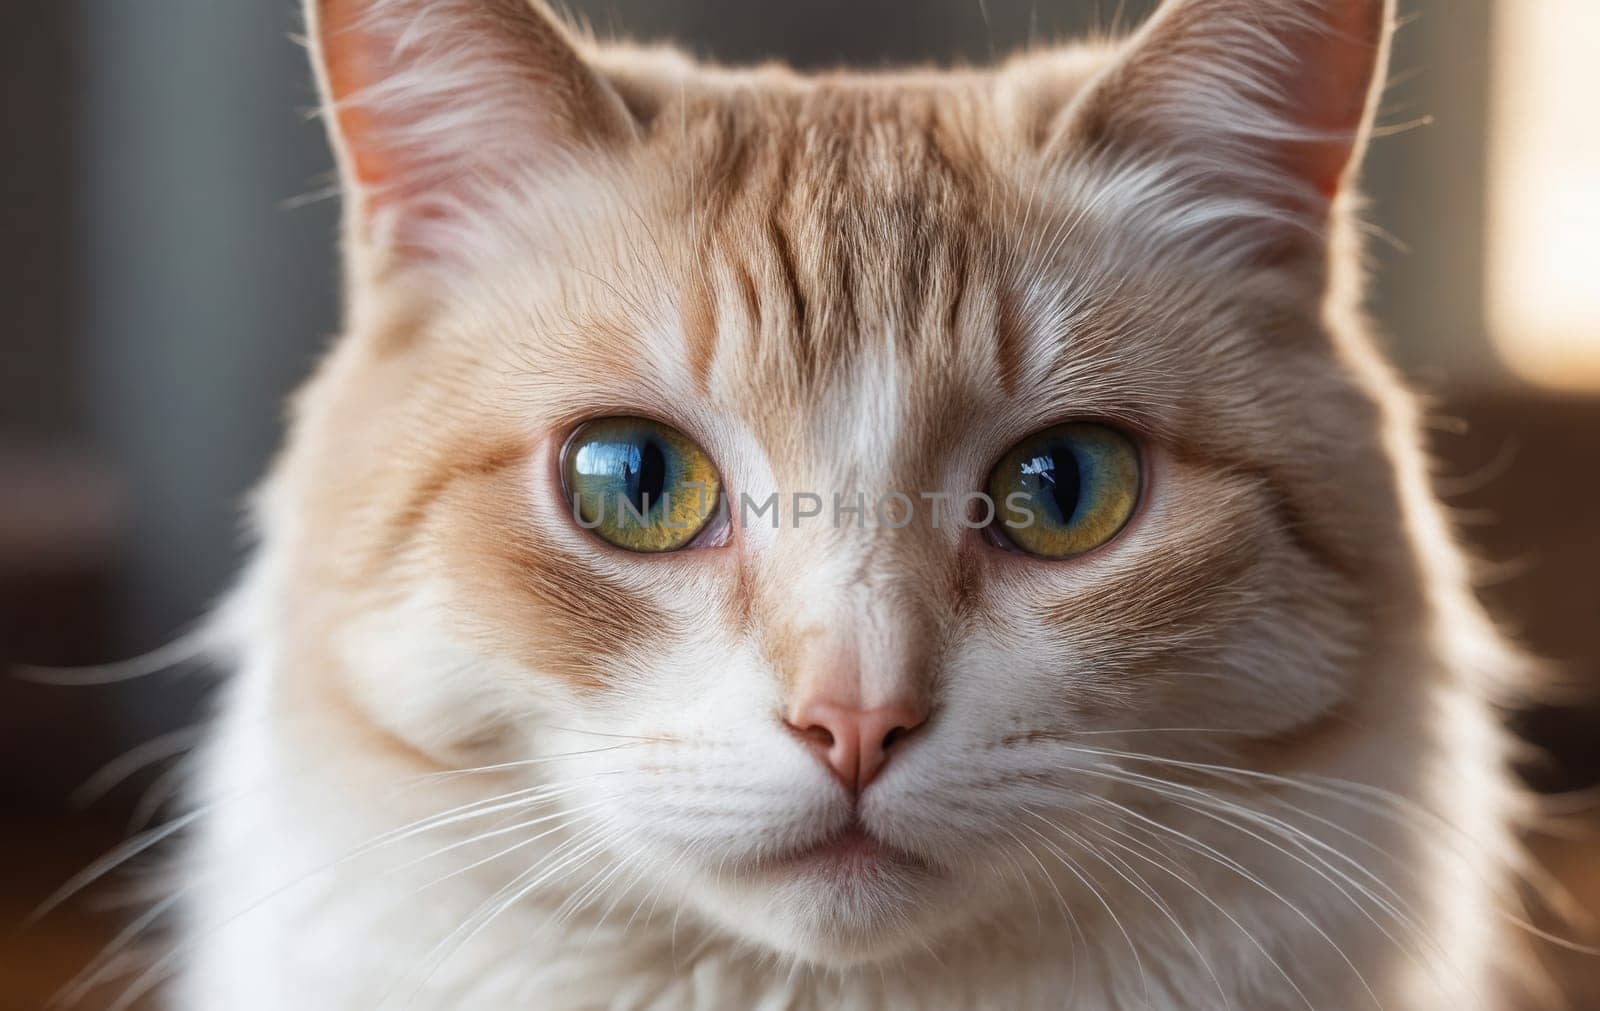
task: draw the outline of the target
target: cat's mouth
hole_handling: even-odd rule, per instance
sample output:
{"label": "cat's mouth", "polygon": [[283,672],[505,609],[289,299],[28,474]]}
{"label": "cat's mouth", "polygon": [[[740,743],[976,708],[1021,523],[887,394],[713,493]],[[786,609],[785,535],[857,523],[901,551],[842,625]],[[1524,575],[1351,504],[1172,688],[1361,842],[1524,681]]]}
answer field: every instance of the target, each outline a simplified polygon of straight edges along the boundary
{"label": "cat's mouth", "polygon": [[762,860],[756,866],[757,871],[778,875],[812,877],[839,883],[864,882],[890,875],[898,876],[910,872],[930,873],[933,869],[925,859],[885,843],[858,821],[853,821],[843,829],[821,839]]}
{"label": "cat's mouth", "polygon": [[953,912],[952,896],[959,892],[960,878],[932,859],[901,848],[875,833],[861,820],[852,819],[841,826],[818,826],[817,835],[788,849],[762,858],[738,875],[739,925],[786,951],[823,965],[846,966],[893,956],[924,936]]}

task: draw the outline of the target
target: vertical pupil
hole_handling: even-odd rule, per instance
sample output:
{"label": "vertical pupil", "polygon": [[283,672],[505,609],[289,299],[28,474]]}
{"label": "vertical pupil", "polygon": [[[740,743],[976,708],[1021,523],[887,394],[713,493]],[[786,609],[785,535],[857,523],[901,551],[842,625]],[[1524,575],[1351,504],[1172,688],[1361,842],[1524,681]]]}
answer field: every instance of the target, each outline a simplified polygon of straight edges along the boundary
{"label": "vertical pupil", "polygon": [[662,501],[666,477],[666,457],[657,441],[646,438],[626,462],[624,476],[626,493],[635,512],[642,514]]}
{"label": "vertical pupil", "polygon": [[1077,511],[1081,492],[1081,477],[1079,463],[1076,455],[1069,446],[1058,444],[1049,447],[1044,456],[1049,465],[1041,469],[1039,476],[1041,490],[1054,507],[1057,521],[1063,526],[1069,525]]}

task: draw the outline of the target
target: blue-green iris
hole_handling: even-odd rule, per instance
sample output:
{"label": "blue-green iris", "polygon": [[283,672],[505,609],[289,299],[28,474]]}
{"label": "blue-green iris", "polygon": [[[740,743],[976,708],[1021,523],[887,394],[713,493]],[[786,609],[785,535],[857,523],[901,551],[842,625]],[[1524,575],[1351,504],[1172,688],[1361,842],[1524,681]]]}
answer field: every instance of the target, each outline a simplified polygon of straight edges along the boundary
{"label": "blue-green iris", "polygon": [[715,514],[720,500],[720,483],[715,467],[703,450],[676,429],[650,419],[619,417],[587,422],[570,438],[563,454],[562,469],[566,492],[578,522],[615,546],[638,552],[667,552],[687,546]]}
{"label": "blue-green iris", "polygon": [[1069,423],[1044,430],[1022,441],[1004,456],[991,473],[987,490],[998,510],[997,530],[1023,551],[1046,558],[1065,558],[1084,553],[1109,541],[1124,527],[1138,503],[1141,481],[1139,454],[1131,440],[1113,428],[1089,423]]}

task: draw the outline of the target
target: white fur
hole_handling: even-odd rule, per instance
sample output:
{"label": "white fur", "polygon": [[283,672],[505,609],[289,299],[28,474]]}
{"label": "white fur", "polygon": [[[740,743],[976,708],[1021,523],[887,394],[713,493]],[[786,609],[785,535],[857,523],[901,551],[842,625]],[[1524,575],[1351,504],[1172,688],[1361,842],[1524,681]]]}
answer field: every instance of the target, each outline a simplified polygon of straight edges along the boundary
{"label": "white fur", "polygon": [[[1307,865],[1181,811],[1161,815],[1174,841],[1183,833],[1239,862],[1261,885],[1191,855],[1180,863],[1189,885],[1161,869],[1158,851],[1111,847],[1106,865],[1083,860],[1082,873],[1108,897],[1102,907],[1072,873],[1031,867],[1024,848],[993,853],[994,881],[962,897],[928,945],[858,969],[824,968],[780,955],[817,942],[779,928],[783,921],[673,869],[670,846],[739,849],[842,814],[817,766],[772,729],[745,741],[727,740],[731,713],[767,705],[761,691],[729,689],[670,723],[673,731],[709,726],[702,760],[672,777],[644,773],[653,753],[613,739],[544,732],[532,753],[593,752],[500,785],[592,777],[573,799],[600,803],[604,850],[572,863],[456,948],[434,949],[507,881],[557,854],[567,835],[552,837],[441,886],[437,878],[517,843],[526,833],[493,838],[452,856],[405,866],[488,827],[483,818],[435,829],[353,858],[363,844],[412,821],[482,800],[490,791],[474,778],[398,786],[392,772],[333,778],[326,754],[287,755],[273,729],[270,650],[247,645],[251,656],[230,692],[228,715],[210,757],[202,800],[214,804],[197,856],[179,1006],[196,1009],[594,1007],[1061,1007],[1142,1007],[1146,984],[1155,1008],[1220,1007],[1218,981],[1238,1008],[1300,1007],[1285,980],[1254,954],[1247,932],[1265,943],[1314,1007],[1359,1007],[1335,944],[1357,963],[1386,1008],[1488,1007],[1485,973],[1493,963],[1498,839],[1494,733],[1484,712],[1440,675],[1390,699],[1364,746],[1333,757],[1283,796],[1300,814],[1266,803],[1257,817],[1298,823],[1321,841],[1310,847],[1286,846]],[[977,787],[1004,766],[958,738],[905,754],[873,791],[866,816],[889,831],[951,838],[992,832],[998,818],[1020,837],[1033,831],[1015,808],[1026,796]],[[723,825],[674,806],[673,799],[727,797]],[[563,904],[613,867],[621,875],[576,914]],[[1434,660],[1416,643],[1386,675],[1403,681]],[[1438,771],[1397,798],[1382,792],[1413,767]],[[1375,941],[1368,915],[1386,924],[1398,939],[1392,947]],[[1140,749],[1131,736],[1091,739],[1091,747]],[[639,731],[668,730],[658,712],[640,716]],[[997,688],[974,676],[969,692],[998,700]],[[1059,889],[1077,924],[1062,921],[1054,895]],[[1330,940],[1307,937],[1303,909]],[[1093,755],[1053,759],[1093,769]],[[804,889],[788,897],[803,922]],[[1141,809],[1136,790],[1114,802]],[[1108,813],[1083,804],[1084,818],[1106,819]],[[1336,788],[1344,780],[1365,784],[1357,793]],[[958,814],[945,800],[978,805]],[[1071,830],[1092,824],[1056,817]],[[1159,894],[1167,912],[1139,891]]]}

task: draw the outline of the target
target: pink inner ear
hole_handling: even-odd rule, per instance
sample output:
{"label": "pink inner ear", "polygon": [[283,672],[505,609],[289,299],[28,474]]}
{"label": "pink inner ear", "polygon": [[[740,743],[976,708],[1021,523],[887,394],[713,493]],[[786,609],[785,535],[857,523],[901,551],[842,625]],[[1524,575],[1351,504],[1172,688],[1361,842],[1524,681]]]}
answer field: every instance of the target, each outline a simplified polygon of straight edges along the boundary
{"label": "pink inner ear", "polygon": [[1373,85],[1384,56],[1390,0],[1169,0],[1100,87],[1077,106],[1078,127],[1091,143],[1107,137],[1114,146],[1162,145],[1172,141],[1192,155],[1212,158],[1225,175],[1229,160],[1242,155],[1248,162],[1234,167],[1252,171],[1270,167],[1292,186],[1279,196],[1300,211],[1321,210],[1300,206],[1300,196],[1330,200],[1339,190],[1361,139]]}
{"label": "pink inner ear", "polygon": [[392,178],[394,166],[378,139],[379,130],[376,115],[371,109],[349,102],[350,97],[382,80],[389,70],[369,35],[358,30],[360,19],[367,13],[368,5],[357,0],[325,0],[320,6],[321,16],[319,27],[321,52],[339,134],[344,138],[354,177],[365,186],[379,188]]}
{"label": "pink inner ear", "polygon": [[1350,162],[1360,130],[1364,125],[1372,86],[1382,54],[1388,5],[1381,0],[1323,0],[1319,17],[1326,25],[1326,29],[1300,33],[1286,42],[1298,65],[1284,67],[1289,84],[1285,91],[1291,107],[1285,112],[1310,131],[1329,134],[1335,139],[1299,145],[1285,156],[1286,167],[1330,199],[1337,193]]}
{"label": "pink inner ear", "polygon": [[468,214],[491,190],[583,150],[623,142],[634,134],[625,107],[605,82],[594,74],[558,23],[531,0],[313,0],[315,34],[330,115],[360,238],[428,254],[443,233],[431,226]]}

